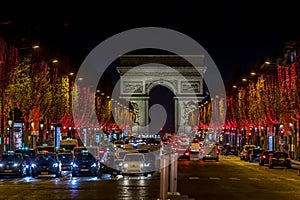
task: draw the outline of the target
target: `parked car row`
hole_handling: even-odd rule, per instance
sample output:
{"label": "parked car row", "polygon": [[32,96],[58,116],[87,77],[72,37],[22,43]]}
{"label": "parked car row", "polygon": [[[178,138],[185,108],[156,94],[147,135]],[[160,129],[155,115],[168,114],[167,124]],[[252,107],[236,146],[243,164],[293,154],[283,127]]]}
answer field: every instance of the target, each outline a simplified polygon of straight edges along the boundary
{"label": "parked car row", "polygon": [[281,167],[291,168],[291,161],[290,157],[288,153],[284,151],[275,151],[265,150],[258,147],[254,145],[245,145],[242,149],[240,155],[240,159],[243,160],[251,162],[257,162],[259,166],[263,166],[266,165],[271,169],[278,166]]}

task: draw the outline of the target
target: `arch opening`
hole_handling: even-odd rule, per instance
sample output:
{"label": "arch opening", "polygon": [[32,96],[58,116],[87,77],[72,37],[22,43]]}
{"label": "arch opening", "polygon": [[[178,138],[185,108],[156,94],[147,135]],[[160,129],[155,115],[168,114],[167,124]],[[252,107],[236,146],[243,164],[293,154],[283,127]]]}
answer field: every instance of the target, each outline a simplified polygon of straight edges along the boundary
{"label": "arch opening", "polygon": [[[174,94],[168,87],[161,85],[156,85],[152,87],[152,88],[149,92],[149,105],[148,109],[150,109],[152,105],[159,104],[165,108],[167,114],[167,118],[165,123],[163,127],[161,127],[161,132],[164,133],[174,133],[175,131],[175,118],[174,113],[175,115],[175,109]],[[151,119],[148,119],[148,124],[150,124],[150,131],[151,129]]]}

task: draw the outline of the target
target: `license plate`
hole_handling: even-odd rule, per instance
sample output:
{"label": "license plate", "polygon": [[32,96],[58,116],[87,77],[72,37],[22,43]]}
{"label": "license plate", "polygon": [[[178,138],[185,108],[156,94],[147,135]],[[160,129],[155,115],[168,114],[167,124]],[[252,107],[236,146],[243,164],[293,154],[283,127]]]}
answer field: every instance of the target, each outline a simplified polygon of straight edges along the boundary
{"label": "license plate", "polygon": [[89,171],[89,169],[82,169],[79,171]]}
{"label": "license plate", "polygon": [[41,172],[42,175],[44,175],[48,174],[48,172]]}
{"label": "license plate", "polygon": [[278,160],[283,161],[284,161],[284,158],[281,158]]}
{"label": "license plate", "polygon": [[12,170],[4,170],[4,172],[12,172]]}

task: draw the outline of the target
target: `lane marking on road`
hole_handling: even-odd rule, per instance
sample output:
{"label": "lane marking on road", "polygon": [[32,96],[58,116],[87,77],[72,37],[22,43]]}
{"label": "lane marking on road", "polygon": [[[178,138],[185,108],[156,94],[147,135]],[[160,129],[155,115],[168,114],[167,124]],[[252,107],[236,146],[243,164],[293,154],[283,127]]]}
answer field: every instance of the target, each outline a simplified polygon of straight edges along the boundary
{"label": "lane marking on road", "polygon": [[222,180],[218,177],[209,177],[210,180]]}
{"label": "lane marking on road", "polygon": [[293,178],[286,178],[287,181],[299,181],[299,178],[298,180]]}
{"label": "lane marking on road", "polygon": [[250,179],[248,180],[256,181],[261,180],[259,178],[251,177],[247,179]]}
{"label": "lane marking on road", "polygon": [[239,181],[241,179],[239,178],[233,177],[229,177],[229,180]]}
{"label": "lane marking on road", "polygon": [[274,181],[281,181],[281,179],[277,178],[268,178],[264,180],[271,181],[273,182]]}
{"label": "lane marking on road", "polygon": [[189,180],[197,180],[201,178],[198,177],[189,177]]}

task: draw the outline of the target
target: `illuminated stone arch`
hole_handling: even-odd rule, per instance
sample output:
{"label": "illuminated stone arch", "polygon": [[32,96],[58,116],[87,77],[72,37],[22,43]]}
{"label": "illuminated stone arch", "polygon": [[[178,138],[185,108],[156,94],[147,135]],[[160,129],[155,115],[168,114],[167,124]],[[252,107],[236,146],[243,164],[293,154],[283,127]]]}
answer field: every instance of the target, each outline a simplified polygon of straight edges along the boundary
{"label": "illuminated stone arch", "polygon": [[192,131],[190,126],[187,125],[188,117],[189,113],[197,109],[203,98],[203,75],[207,69],[203,64],[203,55],[188,57],[196,60],[197,66],[192,66],[182,57],[187,57],[189,56],[166,55],[125,55],[120,57],[120,64],[117,68],[120,75],[120,97],[129,101],[133,108],[136,115],[136,123],[139,127],[137,132],[133,126],[132,132],[147,133],[148,131],[142,128],[147,126],[149,114],[149,93],[158,85],[168,88],[174,95],[175,132],[188,133]]}

